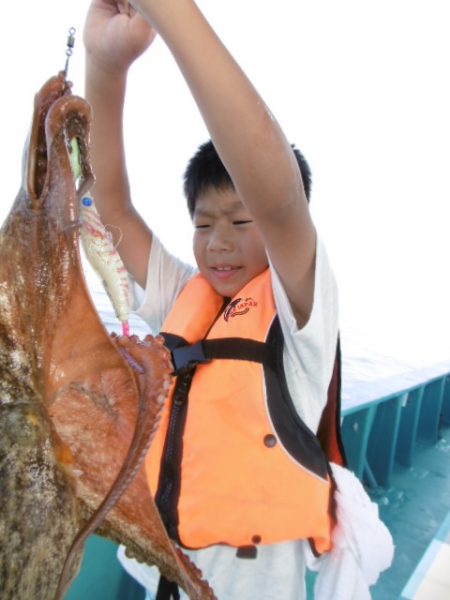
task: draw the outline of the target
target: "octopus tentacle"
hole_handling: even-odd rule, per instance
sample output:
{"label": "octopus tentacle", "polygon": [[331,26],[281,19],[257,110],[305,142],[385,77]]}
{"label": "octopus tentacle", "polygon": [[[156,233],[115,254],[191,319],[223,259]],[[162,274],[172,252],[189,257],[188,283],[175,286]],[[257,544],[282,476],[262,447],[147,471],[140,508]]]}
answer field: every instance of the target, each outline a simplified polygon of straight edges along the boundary
{"label": "octopus tentacle", "polygon": [[[89,535],[95,531],[132,481],[141,465],[155,433],[158,424],[162,406],[169,387],[170,360],[168,351],[163,349],[160,344],[154,345],[152,337],[147,337],[144,343],[134,339],[116,338],[118,349],[127,347],[127,353],[133,354],[132,358],[133,364],[141,367],[139,370],[143,380],[139,387],[139,401],[134,434],[127,454],[119,472],[109,491],[101,503],[77,535],[68,553],[61,575],[55,596],[55,600],[61,600],[70,584],[73,570],[73,564]],[[158,373],[161,369],[159,364],[152,360],[155,354],[155,348],[162,353],[165,360],[165,369],[162,373]],[[141,361],[142,367],[137,361]]]}

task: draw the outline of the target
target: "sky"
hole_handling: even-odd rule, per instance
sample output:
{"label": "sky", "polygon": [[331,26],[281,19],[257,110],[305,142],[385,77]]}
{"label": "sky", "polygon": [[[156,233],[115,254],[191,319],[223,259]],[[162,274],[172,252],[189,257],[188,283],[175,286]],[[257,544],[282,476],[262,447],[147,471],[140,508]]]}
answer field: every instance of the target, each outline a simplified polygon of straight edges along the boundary
{"label": "sky", "polygon": [[[199,6],[248,75],[289,137],[306,155],[314,174],[311,210],[320,237],[324,240],[339,285],[341,325],[345,349],[366,348],[413,366],[450,359],[450,177],[450,79],[449,75],[450,41],[448,30],[450,11],[447,0],[229,0],[223,1],[199,0]],[[158,38],[150,49],[132,68],[129,74],[125,120],[127,160],[134,204],[171,251],[190,261],[192,229],[182,194],[182,174],[188,159],[208,134],[182,77],[163,42]],[[83,95],[84,75],[83,23],[89,0],[24,0],[5,5],[0,25],[0,52],[3,81],[0,97],[3,143],[0,150],[3,196],[0,208],[0,221],[6,216],[20,186],[22,149],[31,119],[33,97],[43,83],[63,68],[68,28],[76,27],[76,44],[69,68],[74,94]]]}

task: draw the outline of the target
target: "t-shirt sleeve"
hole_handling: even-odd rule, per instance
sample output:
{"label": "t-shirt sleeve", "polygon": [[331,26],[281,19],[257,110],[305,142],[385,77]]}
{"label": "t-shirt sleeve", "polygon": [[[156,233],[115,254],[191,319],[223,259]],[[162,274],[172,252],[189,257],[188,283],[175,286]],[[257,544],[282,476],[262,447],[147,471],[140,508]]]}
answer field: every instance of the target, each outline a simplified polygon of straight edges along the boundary
{"label": "t-shirt sleeve", "polygon": [[146,285],[144,291],[135,282],[133,291],[134,301],[133,311],[146,322],[155,336],[159,332],[164,321],[179,294],[187,282],[197,271],[194,267],[185,263],[168,252],[157,237],[153,235],[152,243],[148,266]]}
{"label": "t-shirt sleeve", "polygon": [[275,302],[285,342],[284,363],[287,382],[296,410],[304,421],[313,431],[317,430],[322,411],[325,405],[335,357],[338,331],[338,299],[336,282],[323,243],[317,240],[313,306],[308,322],[300,329],[298,326],[293,311],[281,282],[274,268],[272,268],[272,283]]}

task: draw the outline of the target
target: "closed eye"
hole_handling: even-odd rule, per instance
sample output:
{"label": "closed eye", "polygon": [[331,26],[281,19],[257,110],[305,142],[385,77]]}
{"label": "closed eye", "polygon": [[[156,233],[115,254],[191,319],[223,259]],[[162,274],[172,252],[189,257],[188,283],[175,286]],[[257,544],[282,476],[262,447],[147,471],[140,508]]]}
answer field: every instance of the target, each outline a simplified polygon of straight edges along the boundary
{"label": "closed eye", "polygon": [[198,225],[198,224],[194,226],[196,230],[197,229],[205,229],[211,226],[208,224],[202,224]]}
{"label": "closed eye", "polygon": [[237,221],[233,221],[233,225],[243,225],[248,224],[254,222],[251,220],[235,220]]}

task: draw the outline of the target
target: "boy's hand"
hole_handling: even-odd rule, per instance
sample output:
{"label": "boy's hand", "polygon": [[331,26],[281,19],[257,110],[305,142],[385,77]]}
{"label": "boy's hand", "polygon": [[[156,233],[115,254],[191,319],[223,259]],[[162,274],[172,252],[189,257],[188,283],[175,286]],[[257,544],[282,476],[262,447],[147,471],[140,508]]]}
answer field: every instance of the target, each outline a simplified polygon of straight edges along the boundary
{"label": "boy's hand", "polygon": [[84,30],[84,42],[89,60],[102,69],[113,73],[126,71],[133,61],[141,55],[150,45],[155,37],[156,33],[146,21],[128,4],[128,11],[124,1],[119,2],[114,0],[93,0],[87,14]]}

